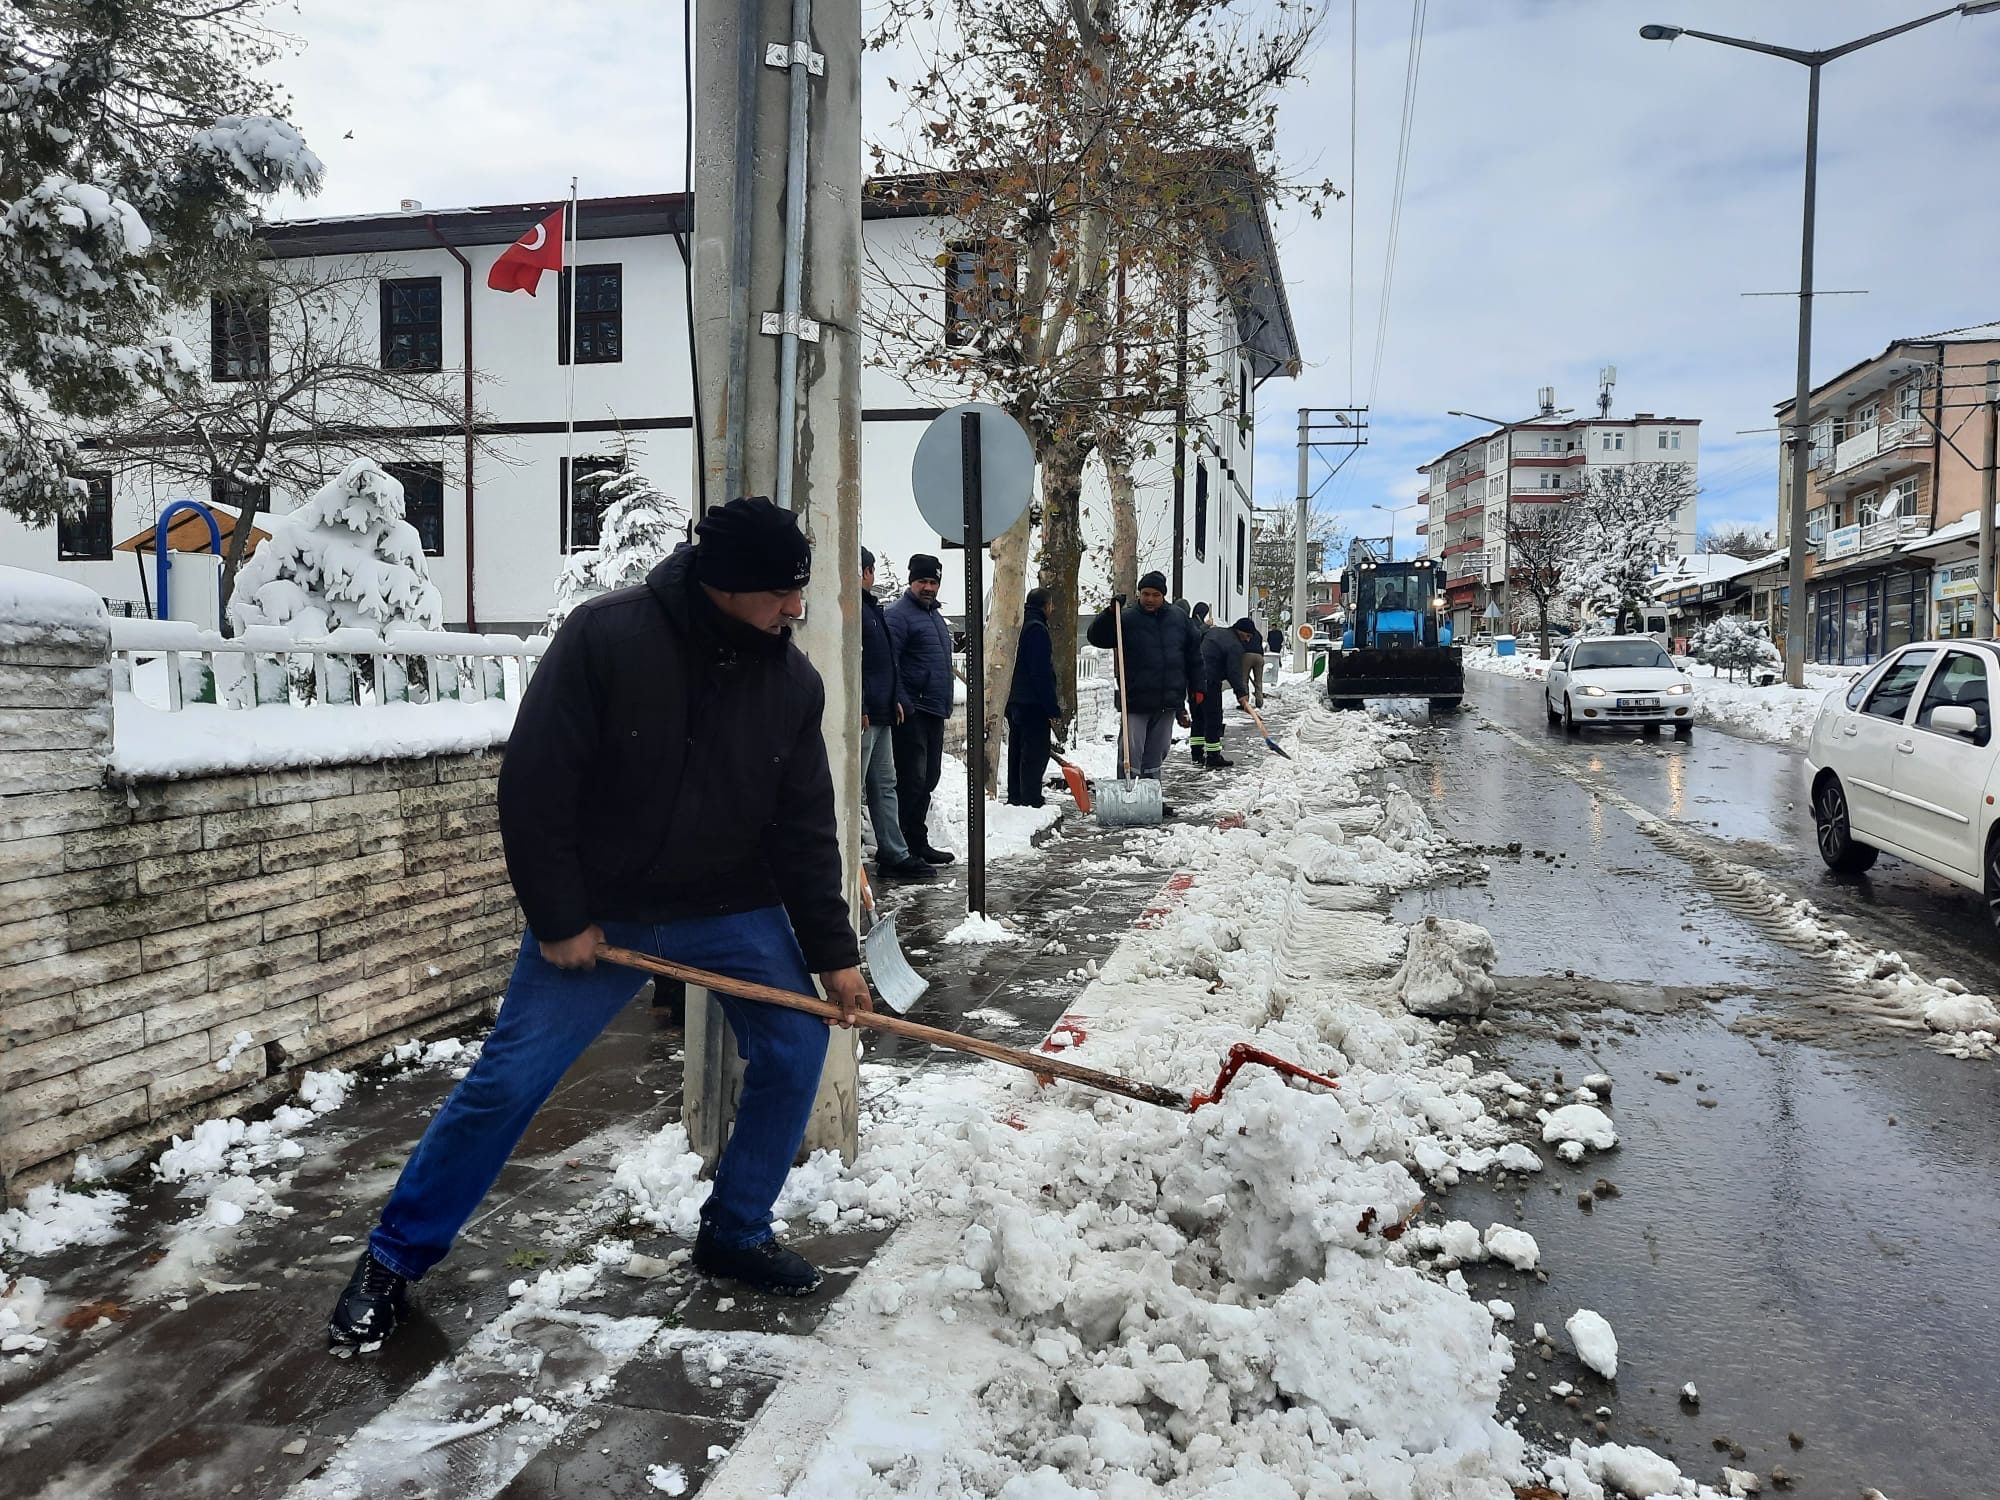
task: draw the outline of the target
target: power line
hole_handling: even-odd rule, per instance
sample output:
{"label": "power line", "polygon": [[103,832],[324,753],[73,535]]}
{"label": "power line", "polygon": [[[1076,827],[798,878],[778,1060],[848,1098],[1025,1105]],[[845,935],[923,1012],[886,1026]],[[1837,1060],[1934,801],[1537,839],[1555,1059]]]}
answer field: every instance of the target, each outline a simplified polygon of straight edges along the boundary
{"label": "power line", "polygon": [[1390,319],[1394,271],[1399,239],[1420,73],[1423,36],[1428,0],[1412,0],[1412,18],[1391,210],[1385,248],[1385,263],[1369,401],[1373,406],[1378,391]]}

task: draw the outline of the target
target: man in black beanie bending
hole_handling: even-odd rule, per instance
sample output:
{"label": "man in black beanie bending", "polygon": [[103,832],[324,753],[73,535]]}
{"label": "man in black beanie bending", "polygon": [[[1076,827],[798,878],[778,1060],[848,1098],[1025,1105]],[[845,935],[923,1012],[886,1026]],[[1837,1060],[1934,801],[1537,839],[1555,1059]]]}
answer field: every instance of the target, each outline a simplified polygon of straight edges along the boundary
{"label": "man in black beanie bending", "polygon": [[[575,1060],[647,981],[643,973],[596,959],[601,944],[621,946],[792,991],[811,993],[813,973],[846,1020],[872,1009],[845,900],[819,675],[789,638],[812,559],[796,516],[758,496],[712,509],[696,528],[699,544],[681,547],[639,585],[592,598],[570,613],[524,693],[498,780],[500,826],[509,875],[528,924],[504,1002],[478,1060],[432,1120],[403,1171],[329,1324],[335,1345],[369,1345],[391,1333],[405,1310],[405,1286],[441,1260],[498,1175],[540,1106]],[[718,1163],[693,1254],[697,1270],[779,1295],[804,1295],[820,1282],[818,1269],[773,1238],[771,1208],[801,1146],[827,1047],[827,1024],[802,1012],[719,996],[747,1066],[734,1129]]]}

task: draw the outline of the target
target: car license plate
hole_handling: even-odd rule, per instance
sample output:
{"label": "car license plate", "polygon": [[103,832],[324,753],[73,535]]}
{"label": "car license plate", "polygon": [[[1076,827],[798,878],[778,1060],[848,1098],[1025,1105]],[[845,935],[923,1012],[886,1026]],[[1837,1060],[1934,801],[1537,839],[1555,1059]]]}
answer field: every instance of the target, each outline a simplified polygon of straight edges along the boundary
{"label": "car license plate", "polygon": [[1661,706],[1658,698],[1647,697],[1643,698],[1618,698],[1618,707],[1622,709],[1653,709]]}

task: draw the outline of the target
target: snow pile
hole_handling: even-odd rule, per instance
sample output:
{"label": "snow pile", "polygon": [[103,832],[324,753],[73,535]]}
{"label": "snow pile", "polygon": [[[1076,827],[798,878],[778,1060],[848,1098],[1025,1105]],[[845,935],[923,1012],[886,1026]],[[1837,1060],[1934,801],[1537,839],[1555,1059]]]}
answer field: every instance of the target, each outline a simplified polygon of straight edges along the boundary
{"label": "snow pile", "polygon": [[1922,1014],[1925,1023],[1933,1032],[1956,1033],[1985,1033],[1989,1040],[2000,1031],[2000,1011],[1988,997],[1966,993],[1945,993],[1925,1003]]}
{"label": "snow pile", "polygon": [[0,644],[18,644],[29,640],[98,645],[109,640],[104,603],[96,593],[80,584],[27,569],[0,565]]}
{"label": "snow pile", "polygon": [[126,1195],[114,1191],[74,1192],[49,1182],[30,1188],[19,1207],[0,1211],[0,1253],[26,1257],[50,1254],[72,1245],[102,1245],[116,1238],[118,1214],[129,1204]]}
{"label": "snow pile", "polygon": [[1781,682],[1770,687],[1696,676],[1694,706],[1696,721],[1749,737],[1778,742],[1805,743],[1823,704],[1831,694],[1849,687],[1854,673],[1837,669],[1807,670],[1805,688],[1793,689]]}
{"label": "snow pile", "polygon": [[1022,940],[1020,934],[1007,927],[999,920],[980,913],[971,913],[939,940],[945,945],[972,945],[1015,944]]}
{"label": "snow pile", "polygon": [[47,1345],[47,1339],[33,1332],[39,1325],[47,1285],[39,1278],[23,1276],[0,1282],[0,1354],[22,1358],[41,1352]]}
{"label": "snow pile", "polygon": [[[1521,1439],[1494,1417],[1511,1350],[1488,1308],[1423,1268],[1403,1227],[1432,1186],[1496,1164],[1504,1132],[1475,1089],[1471,1064],[1444,1056],[1431,1031],[1377,981],[1301,978],[1281,963],[1280,945],[1322,919],[1294,851],[1305,836],[1340,854],[1347,884],[1406,884],[1427,862],[1368,833],[1337,844],[1325,833],[1329,806],[1416,844],[1428,830],[1360,802],[1358,773],[1379,767],[1401,728],[1373,717],[1310,712],[1294,762],[1258,762],[1217,796],[1225,826],[1170,825],[1148,841],[1148,857],[1198,876],[1124,942],[1074,1005],[1065,1057],[1189,1091],[1207,1088],[1231,1043],[1246,1040],[1341,1079],[1336,1093],[1250,1067],[1217,1102],[1186,1115],[1000,1071],[938,1070],[908,1077],[870,1109],[857,1162],[809,1218],[869,1211],[908,1222],[817,1336],[814,1368],[842,1368],[843,1405],[829,1413],[817,1383],[815,1439],[774,1418],[756,1429],[711,1482],[722,1491],[850,1500],[918,1493],[1031,1499],[1089,1494],[1248,1497],[1281,1494],[1501,1497],[1529,1474]],[[688,1222],[703,1188],[671,1140],[647,1190],[668,1221]],[[1453,1246],[1526,1264],[1535,1253],[1530,1236],[1463,1225]]]}
{"label": "snow pile", "polygon": [[[684,1125],[669,1124],[620,1161],[603,1201],[623,1208],[632,1223],[641,1223],[691,1241],[700,1228],[700,1210],[713,1188],[701,1175],[702,1157],[692,1151]],[[851,1226],[880,1228],[885,1221],[874,1210],[881,1196],[845,1177],[838,1153],[820,1150],[792,1169],[773,1209],[777,1220],[803,1219],[822,1229],[840,1223]]]}
{"label": "snow pile", "polygon": [[1580,1309],[1566,1321],[1565,1327],[1582,1363],[1608,1380],[1615,1380],[1617,1371],[1617,1342],[1610,1324],[1600,1314],[1588,1309]]}
{"label": "snow pile", "polygon": [[1680,1493],[1682,1481],[1680,1470],[1671,1461],[1643,1446],[1608,1443],[1596,1449],[1589,1462],[1592,1477],[1626,1494],[1646,1500],[1659,1495],[1675,1496]]}
{"label": "snow pile", "polygon": [[1491,935],[1476,924],[1429,915],[1410,929],[1406,958],[1395,978],[1396,989],[1407,1009],[1416,1014],[1428,1016],[1480,1016],[1489,1009],[1496,989],[1492,976],[1498,957]]}
{"label": "snow pile", "polygon": [[[1469,671],[1538,681],[1546,679],[1549,662],[1539,658],[1539,642],[1522,638],[1517,645],[1516,655],[1501,656],[1488,649],[1467,649],[1463,655],[1463,665]],[[1560,651],[1560,640],[1552,639],[1551,651]]]}
{"label": "snow pile", "polygon": [[177,713],[151,707],[132,694],[115,694],[113,775],[125,780],[161,780],[231,771],[342,764],[472,752],[504,745],[511,731],[517,700],[343,705],[267,704],[248,711],[215,704],[189,704]]}
{"label": "snow pile", "polygon": [[[1008,858],[1025,853],[1032,849],[1035,835],[1054,825],[1070,802],[1068,792],[1047,792],[1045,805],[1039,808],[1015,806],[989,796],[985,801],[984,841],[988,860]],[[967,824],[967,769],[963,760],[949,754],[943,757],[941,778],[930,803],[928,831],[937,848],[966,859],[969,847]]]}

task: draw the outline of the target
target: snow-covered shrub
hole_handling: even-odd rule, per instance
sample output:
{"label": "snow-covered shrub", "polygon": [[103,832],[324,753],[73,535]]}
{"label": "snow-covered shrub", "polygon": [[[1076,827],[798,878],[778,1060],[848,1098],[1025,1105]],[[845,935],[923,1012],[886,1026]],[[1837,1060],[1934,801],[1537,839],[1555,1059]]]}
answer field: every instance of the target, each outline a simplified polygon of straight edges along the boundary
{"label": "snow-covered shrub", "polygon": [[1695,660],[1711,666],[1714,671],[1727,670],[1732,680],[1738,670],[1749,673],[1761,667],[1776,666],[1780,657],[1769,638],[1767,628],[1761,623],[1741,615],[1726,615],[1701,628],[1690,642],[1690,654]]}
{"label": "snow-covered shrub", "polygon": [[567,559],[558,581],[556,600],[548,619],[548,633],[553,634],[577,605],[600,594],[639,583],[685,539],[689,515],[681,505],[658,490],[646,476],[629,468],[603,477],[598,493],[604,502],[597,549],[576,552]]}

